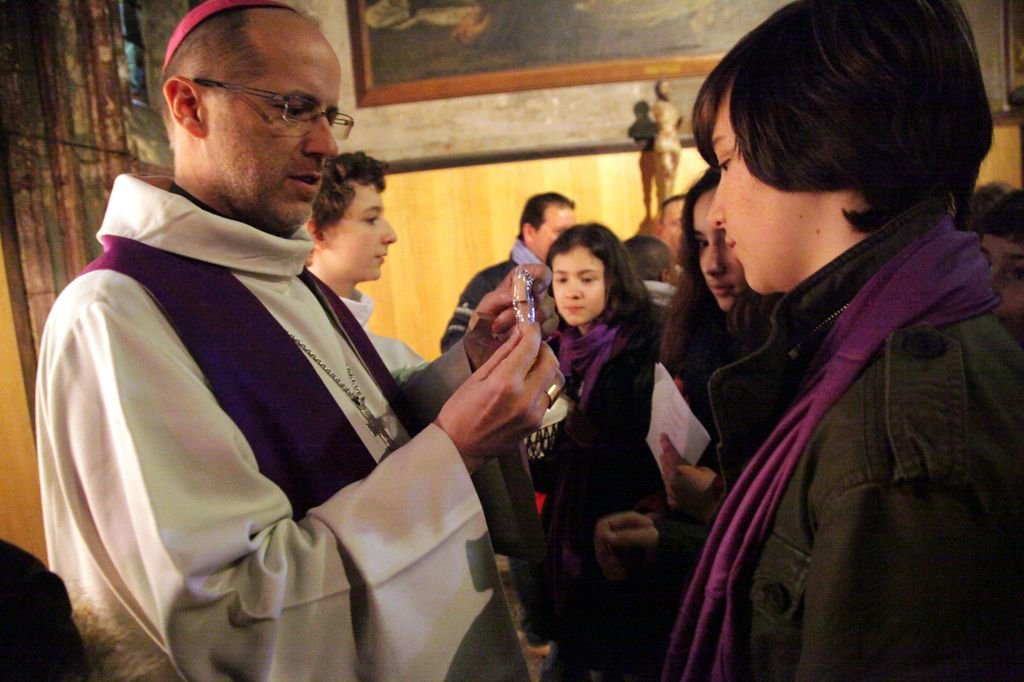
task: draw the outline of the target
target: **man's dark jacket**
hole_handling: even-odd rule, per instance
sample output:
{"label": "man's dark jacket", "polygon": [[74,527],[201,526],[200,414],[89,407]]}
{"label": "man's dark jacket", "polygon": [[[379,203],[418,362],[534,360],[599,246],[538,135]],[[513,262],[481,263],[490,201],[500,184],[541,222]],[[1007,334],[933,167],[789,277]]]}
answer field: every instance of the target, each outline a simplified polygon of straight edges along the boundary
{"label": "man's dark jacket", "polygon": [[470,281],[460,296],[459,301],[442,337],[441,342],[441,351],[444,352],[462,338],[466,333],[472,313],[486,294],[494,290],[504,279],[509,272],[516,267],[516,262],[510,259],[479,271]]}

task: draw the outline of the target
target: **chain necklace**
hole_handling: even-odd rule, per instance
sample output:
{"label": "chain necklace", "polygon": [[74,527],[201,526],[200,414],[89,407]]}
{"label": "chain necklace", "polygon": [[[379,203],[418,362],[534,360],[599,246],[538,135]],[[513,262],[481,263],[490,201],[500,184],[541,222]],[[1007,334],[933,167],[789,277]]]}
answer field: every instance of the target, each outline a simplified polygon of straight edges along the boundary
{"label": "chain necklace", "polygon": [[388,433],[383,417],[374,414],[366,405],[366,398],[355,379],[351,367],[346,367],[351,388],[344,384],[330,367],[323,362],[311,349],[288,330],[288,335],[297,345],[344,393],[351,400],[373,436],[379,439],[385,446],[385,455],[391,452],[395,445],[394,441]]}

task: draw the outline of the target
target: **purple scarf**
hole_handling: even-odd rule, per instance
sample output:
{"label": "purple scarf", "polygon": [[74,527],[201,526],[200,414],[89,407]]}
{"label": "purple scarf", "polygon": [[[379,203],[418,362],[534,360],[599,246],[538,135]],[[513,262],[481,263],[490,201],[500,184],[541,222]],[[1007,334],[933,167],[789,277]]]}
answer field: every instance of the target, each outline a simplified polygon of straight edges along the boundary
{"label": "purple scarf", "polygon": [[573,327],[562,333],[559,339],[559,369],[565,377],[575,376],[582,382],[579,405],[580,411],[586,411],[594,385],[601,370],[611,354],[619,327],[610,326],[606,323],[595,323],[586,335],[581,335],[579,328]]}
{"label": "purple scarf", "polygon": [[989,274],[974,234],[955,231],[952,219],[945,216],[933,230],[903,249],[864,285],[828,334],[809,369],[800,394],[743,471],[718,514],[684,600],[674,631],[663,673],[663,682],[679,680],[728,680],[746,678],[750,672],[736,669],[737,662],[747,658],[738,650],[744,640],[737,631],[737,605],[745,599],[752,571],[792,474],[820,420],[854,382],[894,331],[919,324],[942,326],[988,312],[998,303],[989,285]]}

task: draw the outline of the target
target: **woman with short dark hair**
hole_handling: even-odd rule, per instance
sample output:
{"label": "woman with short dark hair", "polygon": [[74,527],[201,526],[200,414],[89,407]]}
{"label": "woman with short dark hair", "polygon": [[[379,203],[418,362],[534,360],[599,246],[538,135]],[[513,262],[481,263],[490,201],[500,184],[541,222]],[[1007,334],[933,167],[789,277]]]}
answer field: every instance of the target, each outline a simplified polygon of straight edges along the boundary
{"label": "woman with short dark hair", "polygon": [[720,437],[719,457],[728,490],[683,603],[663,679],[815,678],[820,679],[1020,679],[1024,673],[1024,497],[1024,390],[1024,354],[991,313],[996,303],[975,235],[962,232],[978,170],[991,142],[992,123],[971,32],[956,0],[800,0],[784,7],[742,39],[723,59],[701,87],[694,109],[694,135],[702,156],[723,174],[708,214],[723,224],[754,292],[785,294],[773,313],[771,337],[756,352],[712,375],[709,393]]}

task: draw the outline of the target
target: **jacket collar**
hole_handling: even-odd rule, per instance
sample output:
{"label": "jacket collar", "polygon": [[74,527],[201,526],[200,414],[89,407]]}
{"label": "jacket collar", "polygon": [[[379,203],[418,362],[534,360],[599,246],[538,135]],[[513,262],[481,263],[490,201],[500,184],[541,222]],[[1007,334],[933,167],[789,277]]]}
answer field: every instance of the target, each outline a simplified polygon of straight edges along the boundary
{"label": "jacket collar", "polygon": [[808,336],[813,333],[822,336],[827,327],[821,327],[839,309],[846,305],[868,280],[887,262],[907,246],[931,230],[946,212],[946,206],[940,200],[929,200],[912,207],[866,238],[840,255],[830,263],[801,283],[781,299],[773,315],[773,319],[791,344],[787,351],[803,354],[802,346],[818,347]]}
{"label": "jacket collar", "polygon": [[771,314],[771,332],[767,341],[754,353],[715,372],[709,383],[709,392],[716,425],[720,434],[719,455],[723,475],[727,482],[734,479],[797,393],[804,373],[833,321],[865,283],[888,261],[908,245],[929,231],[947,211],[945,203],[934,198],[914,206],[839,256],[782,297]]}

